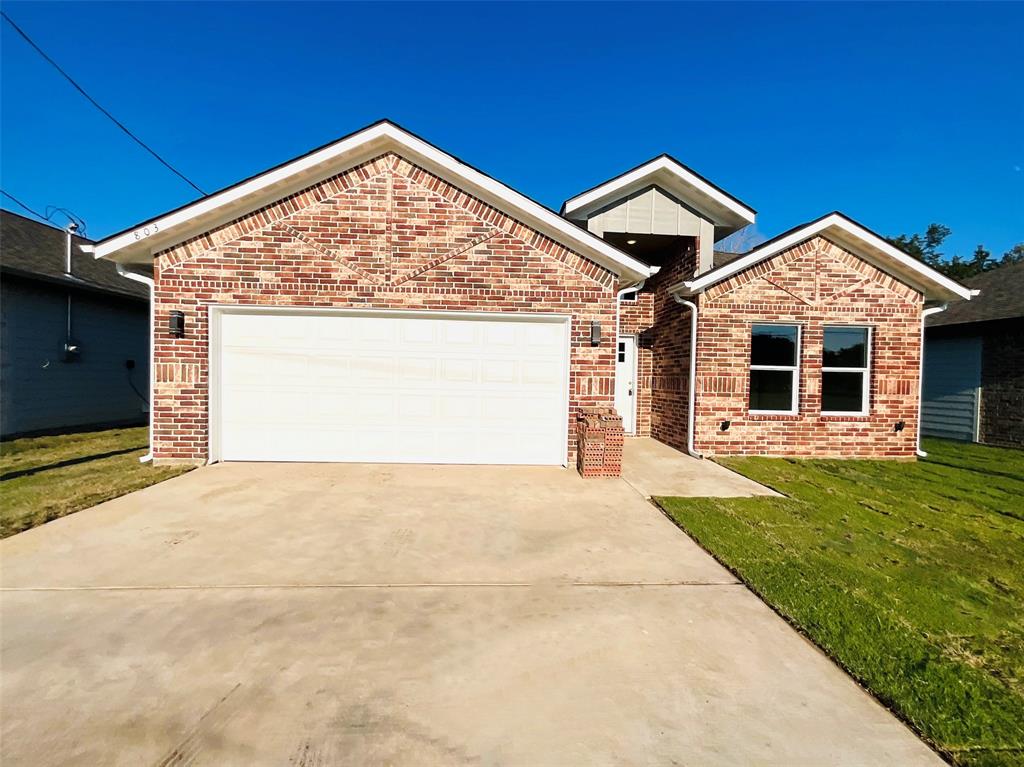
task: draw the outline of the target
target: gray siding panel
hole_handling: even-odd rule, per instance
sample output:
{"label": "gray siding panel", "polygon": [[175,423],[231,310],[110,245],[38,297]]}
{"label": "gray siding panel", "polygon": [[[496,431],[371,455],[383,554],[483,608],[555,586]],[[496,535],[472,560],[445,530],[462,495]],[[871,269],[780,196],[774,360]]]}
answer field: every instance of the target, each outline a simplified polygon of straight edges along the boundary
{"label": "gray siding panel", "polygon": [[63,362],[66,321],[67,292],[24,280],[5,278],[0,293],[0,316],[2,331],[0,360],[0,401],[3,435],[105,423],[144,422],[148,407],[130,387],[126,359],[136,361],[130,377],[136,388],[148,398],[149,355],[148,332],[148,309],[147,304],[98,295],[74,294],[72,298],[72,334],[82,348],[79,361]]}
{"label": "gray siding panel", "polygon": [[950,339],[927,339],[925,347],[922,410],[922,434],[969,441],[975,441],[977,437],[977,420],[981,380],[981,342],[979,338],[954,338]]}

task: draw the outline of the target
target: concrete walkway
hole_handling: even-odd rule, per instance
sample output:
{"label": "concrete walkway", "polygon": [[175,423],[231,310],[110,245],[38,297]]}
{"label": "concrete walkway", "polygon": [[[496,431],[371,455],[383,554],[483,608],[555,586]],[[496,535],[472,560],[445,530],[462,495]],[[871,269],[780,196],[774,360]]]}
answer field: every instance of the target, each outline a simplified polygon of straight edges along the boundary
{"label": "concrete walkway", "polygon": [[241,765],[428,764],[591,765],[595,764],[794,765],[942,764],[913,735],[621,480],[586,481],[562,469],[404,466],[232,464],[204,468],[1,542],[0,720],[3,765]]}
{"label": "concrete walkway", "polygon": [[692,497],[739,497],[780,494],[764,486],[711,461],[698,459],[651,438],[627,438],[624,445],[623,478],[646,497],[665,496]]}

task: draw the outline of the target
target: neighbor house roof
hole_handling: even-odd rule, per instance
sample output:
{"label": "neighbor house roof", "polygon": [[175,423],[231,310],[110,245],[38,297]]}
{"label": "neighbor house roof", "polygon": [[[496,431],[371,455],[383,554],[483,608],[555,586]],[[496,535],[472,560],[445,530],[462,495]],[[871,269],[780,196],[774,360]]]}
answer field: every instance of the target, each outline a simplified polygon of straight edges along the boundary
{"label": "neighbor house roof", "polygon": [[543,234],[629,280],[647,278],[652,272],[648,266],[540,204],[389,121],[384,120],[233,185],[99,241],[95,245],[94,255],[125,263],[148,264],[153,254],[228,222],[388,151],[393,151],[436,175],[454,182],[457,186]]}
{"label": "neighbor house roof", "polygon": [[669,288],[670,292],[682,294],[693,294],[702,292],[713,285],[816,236],[823,236],[891,275],[922,291],[926,299],[937,300],[970,299],[975,293],[972,289],[953,280],[890,244],[885,239],[839,212],[833,212],[811,222],[794,228],[764,243],[747,253],[716,266],[692,279],[683,281]]}
{"label": "neighbor house roof", "polygon": [[98,261],[82,251],[81,246],[92,244],[89,239],[73,236],[71,276],[65,273],[66,243],[66,231],[50,225],[42,223],[3,209],[0,213],[0,268],[4,273],[80,289],[148,300],[148,289],[143,285],[118,275],[116,265],[108,261]]}
{"label": "neighbor house roof", "polygon": [[927,326],[962,324],[1024,317],[1024,262],[1001,267],[965,280],[965,284],[971,288],[980,290],[980,295],[974,300],[968,303],[959,303],[952,305],[945,311],[931,315],[927,321]]}
{"label": "neighbor house roof", "polygon": [[713,262],[712,267],[717,268],[725,265],[743,256],[743,253],[724,251],[719,251],[717,250],[713,252]]}
{"label": "neighbor house roof", "polygon": [[694,206],[725,233],[733,231],[755,222],[756,211],[669,155],[663,154],[571,198],[563,203],[561,211],[563,215],[574,218],[599,209],[632,193],[653,185]]}

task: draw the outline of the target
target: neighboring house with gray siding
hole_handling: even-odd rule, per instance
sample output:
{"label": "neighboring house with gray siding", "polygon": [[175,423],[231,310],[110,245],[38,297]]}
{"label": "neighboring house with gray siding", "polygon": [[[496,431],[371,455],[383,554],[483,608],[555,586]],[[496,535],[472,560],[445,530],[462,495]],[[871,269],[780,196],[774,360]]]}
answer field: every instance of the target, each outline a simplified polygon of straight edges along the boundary
{"label": "neighboring house with gray siding", "polygon": [[0,431],[3,437],[96,427],[145,423],[148,415],[149,363],[148,326],[148,292],[145,286],[118,275],[115,265],[82,252],[79,246],[90,241],[73,236],[70,275],[66,263],[67,232],[7,211],[0,211],[0,408]]}
{"label": "neighboring house with gray siding", "polygon": [[950,306],[947,310],[929,317],[926,330],[922,410],[922,430],[924,434],[1005,446],[1024,447],[1024,262],[999,268],[965,281],[967,285],[982,292],[975,299]]}

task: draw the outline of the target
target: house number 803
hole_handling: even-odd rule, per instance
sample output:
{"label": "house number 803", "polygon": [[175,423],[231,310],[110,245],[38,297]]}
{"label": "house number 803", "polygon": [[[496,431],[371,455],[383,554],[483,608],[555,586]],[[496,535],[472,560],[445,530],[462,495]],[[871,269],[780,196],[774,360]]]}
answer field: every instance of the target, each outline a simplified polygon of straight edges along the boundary
{"label": "house number 803", "polygon": [[140,240],[158,232],[159,230],[157,223],[134,231],[134,240]]}

